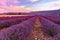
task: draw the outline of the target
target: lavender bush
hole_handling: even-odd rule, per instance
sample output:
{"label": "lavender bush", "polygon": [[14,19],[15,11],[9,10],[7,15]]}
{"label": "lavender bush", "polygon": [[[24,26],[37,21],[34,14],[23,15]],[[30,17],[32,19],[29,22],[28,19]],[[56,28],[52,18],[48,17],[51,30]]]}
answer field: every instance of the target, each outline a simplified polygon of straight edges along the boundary
{"label": "lavender bush", "polygon": [[56,24],[53,22],[45,18],[40,16],[40,22],[42,27],[42,31],[46,34],[52,37],[53,37],[59,33],[60,33],[60,25]]}
{"label": "lavender bush", "polygon": [[11,19],[3,21],[0,21],[0,29],[11,26],[12,25],[18,24],[32,17],[31,15],[31,17],[19,18]]}
{"label": "lavender bush", "polygon": [[28,40],[28,37],[31,32],[36,19],[35,17],[31,18],[30,19],[23,22],[22,23],[11,26],[10,27],[6,29],[1,31],[0,34],[0,39],[3,40]]}
{"label": "lavender bush", "polygon": [[58,15],[43,15],[43,17],[49,20],[50,20],[55,23],[60,25],[60,16]]}

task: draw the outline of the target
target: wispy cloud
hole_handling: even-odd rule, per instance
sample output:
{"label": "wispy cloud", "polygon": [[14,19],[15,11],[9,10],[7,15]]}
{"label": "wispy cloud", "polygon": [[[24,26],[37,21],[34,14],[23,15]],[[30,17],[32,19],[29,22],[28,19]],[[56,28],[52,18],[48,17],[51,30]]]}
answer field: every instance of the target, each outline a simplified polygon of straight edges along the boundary
{"label": "wispy cloud", "polygon": [[29,12],[30,10],[31,9],[24,6],[12,6],[8,8],[10,12]]}
{"label": "wispy cloud", "polygon": [[32,2],[36,2],[40,0],[38,0],[29,0]]}
{"label": "wispy cloud", "polygon": [[39,11],[50,10],[55,10],[60,9],[60,0],[56,1],[54,1],[42,4],[38,4],[31,8],[34,9],[35,11]]}
{"label": "wispy cloud", "polygon": [[[12,0],[0,0],[0,13],[4,13],[4,12],[30,12],[31,9],[27,7],[24,6],[23,4],[22,6],[18,6],[18,4],[17,4],[19,1],[18,0],[13,0],[13,1]],[[7,5],[8,2],[8,5]],[[14,5],[14,4],[16,4]],[[8,6],[9,5],[9,6]]]}
{"label": "wispy cloud", "polygon": [[31,10],[31,9],[24,6],[8,6],[10,7],[6,6],[5,5],[5,9],[4,7],[0,7],[0,13],[7,12],[30,12]]}
{"label": "wispy cloud", "polygon": [[[18,5],[18,4],[20,1],[17,0],[0,0],[0,13],[3,13],[3,12],[31,12],[31,11],[45,11],[45,10],[56,10],[56,9],[60,9],[60,0],[52,1],[51,2],[47,2],[47,3],[40,4],[38,3],[33,6],[32,6],[32,8],[31,7],[26,7],[26,5],[22,5],[22,6],[21,5]],[[40,0],[29,0],[30,2],[36,2]],[[7,4],[9,4],[7,5]],[[26,0],[27,1],[27,0]],[[9,5],[9,6],[8,6]],[[31,5],[30,6],[31,6]]]}
{"label": "wispy cloud", "polygon": [[0,0],[0,7],[2,5],[6,5],[7,0]]}

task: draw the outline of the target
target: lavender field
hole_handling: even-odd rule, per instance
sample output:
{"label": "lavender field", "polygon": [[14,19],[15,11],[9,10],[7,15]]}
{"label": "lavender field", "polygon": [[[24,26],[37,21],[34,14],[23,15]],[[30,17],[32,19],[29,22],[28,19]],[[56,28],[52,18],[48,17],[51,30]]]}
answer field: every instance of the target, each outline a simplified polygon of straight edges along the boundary
{"label": "lavender field", "polygon": [[0,40],[60,40],[60,0],[0,0]]}
{"label": "lavender field", "polygon": [[35,15],[21,16],[11,16],[11,14],[9,18],[9,16],[4,16],[0,17],[0,40],[60,40],[60,16],[58,15]]}

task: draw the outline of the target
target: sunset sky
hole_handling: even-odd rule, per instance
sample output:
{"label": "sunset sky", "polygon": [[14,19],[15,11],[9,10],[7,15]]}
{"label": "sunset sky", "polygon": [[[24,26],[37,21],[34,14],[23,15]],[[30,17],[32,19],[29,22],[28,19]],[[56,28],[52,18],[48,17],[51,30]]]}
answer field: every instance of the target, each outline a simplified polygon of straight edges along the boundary
{"label": "sunset sky", "polygon": [[55,10],[60,9],[60,0],[0,0],[0,13],[9,12],[25,12],[38,11],[42,11],[51,10]]}

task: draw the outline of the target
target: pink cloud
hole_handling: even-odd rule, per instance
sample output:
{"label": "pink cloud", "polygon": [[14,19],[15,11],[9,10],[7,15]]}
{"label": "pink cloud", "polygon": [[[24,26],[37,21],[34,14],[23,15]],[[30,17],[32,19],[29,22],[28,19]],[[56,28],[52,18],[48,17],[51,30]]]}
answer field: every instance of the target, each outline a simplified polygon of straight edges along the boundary
{"label": "pink cloud", "polygon": [[1,6],[0,9],[0,13],[7,12],[30,12],[31,10],[31,8],[28,8],[24,6],[8,6],[10,7],[6,6]]}
{"label": "pink cloud", "polygon": [[0,13],[2,13],[7,12],[5,9],[0,9]]}
{"label": "pink cloud", "polygon": [[0,5],[6,5],[7,0],[0,0]]}
{"label": "pink cloud", "polygon": [[[18,0],[12,0],[14,1],[10,0],[0,0],[0,13],[7,12],[30,12],[31,9],[24,6],[16,6],[18,5],[13,6],[12,4],[14,4],[18,3]],[[13,3],[11,4],[9,5],[11,6],[7,6],[6,2],[7,4],[7,1],[9,3]]]}
{"label": "pink cloud", "polygon": [[10,12],[29,12],[30,10],[31,9],[24,6],[11,6],[8,8]]}
{"label": "pink cloud", "polygon": [[1,5],[6,6],[7,6],[8,3],[10,5],[18,3],[20,1],[16,0],[0,0],[0,6],[3,6]]}

